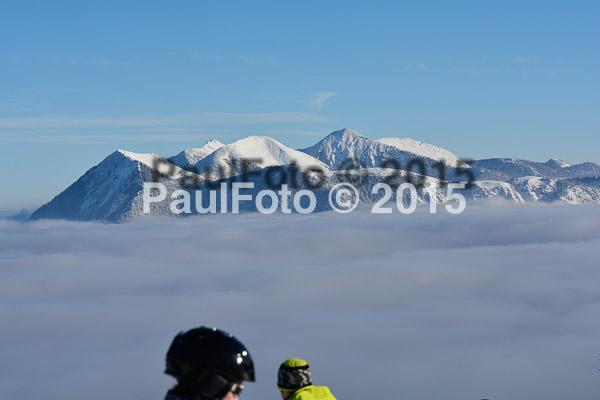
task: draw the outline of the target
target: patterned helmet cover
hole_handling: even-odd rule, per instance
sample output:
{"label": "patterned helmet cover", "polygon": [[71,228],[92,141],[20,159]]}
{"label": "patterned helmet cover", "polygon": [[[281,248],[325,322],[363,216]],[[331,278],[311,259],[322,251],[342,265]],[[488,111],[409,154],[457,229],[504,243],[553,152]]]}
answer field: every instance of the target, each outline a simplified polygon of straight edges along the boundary
{"label": "patterned helmet cover", "polygon": [[310,368],[307,362],[303,360],[295,358],[291,358],[282,363],[278,371],[278,379],[277,384],[280,390],[287,391],[294,391],[298,389],[312,384]]}

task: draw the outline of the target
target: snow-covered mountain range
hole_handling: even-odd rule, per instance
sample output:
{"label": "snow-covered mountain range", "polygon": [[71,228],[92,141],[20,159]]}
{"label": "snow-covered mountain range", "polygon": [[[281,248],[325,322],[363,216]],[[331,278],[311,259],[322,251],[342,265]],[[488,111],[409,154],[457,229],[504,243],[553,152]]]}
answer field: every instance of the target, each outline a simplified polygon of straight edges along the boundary
{"label": "snow-covered mountain range", "polygon": [[[53,218],[76,220],[124,221],[143,215],[143,183],[158,181],[165,185],[168,197],[177,190],[186,190],[193,200],[201,194],[201,203],[212,189],[220,196],[221,183],[230,184],[235,180],[254,183],[254,188],[248,191],[256,193],[273,185],[265,176],[276,177],[280,184],[285,176],[289,181],[297,171],[320,171],[323,186],[317,188],[308,181],[297,180],[290,185],[292,192],[311,189],[318,201],[317,212],[330,209],[327,199],[328,192],[335,184],[353,179],[360,179],[359,191],[360,203],[371,203],[381,199],[382,193],[371,191],[378,182],[422,182],[427,190],[418,191],[418,202],[426,202],[429,196],[435,195],[438,202],[446,201],[444,191],[431,191],[443,182],[458,181],[473,183],[461,192],[469,202],[487,198],[501,198],[516,202],[563,201],[571,204],[600,203],[600,165],[589,163],[571,165],[559,159],[552,159],[544,163],[508,158],[497,158],[465,162],[449,150],[408,138],[387,138],[372,140],[351,129],[343,129],[331,133],[313,146],[298,150],[291,149],[269,137],[251,136],[227,145],[213,139],[201,147],[187,150],[167,159],[151,154],[142,154],[119,150],[111,154],[61,193],[33,213],[30,219]],[[167,201],[152,203],[149,210],[151,215],[176,215]],[[255,211],[256,207],[252,202],[242,206],[242,211]],[[413,174],[407,177],[407,171]]]}

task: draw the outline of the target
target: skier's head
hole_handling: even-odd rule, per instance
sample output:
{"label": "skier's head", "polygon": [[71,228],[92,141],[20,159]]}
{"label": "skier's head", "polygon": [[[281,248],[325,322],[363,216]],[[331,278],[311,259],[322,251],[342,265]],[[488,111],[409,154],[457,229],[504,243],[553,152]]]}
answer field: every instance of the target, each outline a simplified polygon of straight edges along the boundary
{"label": "skier's head", "polygon": [[189,400],[220,400],[225,398],[229,399],[240,394],[242,387],[241,382],[246,381],[254,381],[255,377],[253,361],[246,347],[232,335],[215,328],[200,327],[184,332],[180,332],[174,339],[166,355],[166,373],[176,378],[179,384],[171,391],[179,392],[172,398],[189,398]]}
{"label": "skier's head", "polygon": [[296,358],[290,358],[282,363],[279,367],[277,385],[281,393],[283,399],[286,399],[290,394],[303,387],[312,385],[311,374],[309,366],[306,361]]}

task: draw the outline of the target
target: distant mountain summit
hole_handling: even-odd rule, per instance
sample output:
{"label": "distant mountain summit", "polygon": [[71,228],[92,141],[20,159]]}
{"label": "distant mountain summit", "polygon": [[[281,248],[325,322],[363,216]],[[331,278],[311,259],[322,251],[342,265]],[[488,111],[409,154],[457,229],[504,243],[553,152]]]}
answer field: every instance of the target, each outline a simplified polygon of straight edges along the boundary
{"label": "distant mountain summit", "polygon": [[546,162],[546,164],[552,167],[559,168],[564,168],[571,167],[572,165],[567,163],[564,161],[557,158],[552,158]]}
{"label": "distant mountain summit", "polygon": [[[600,203],[600,166],[593,163],[569,164],[559,159],[552,159],[544,163],[511,158],[499,158],[473,161],[466,165],[454,153],[436,146],[408,138],[388,138],[373,140],[347,128],[333,132],[311,147],[296,151],[267,136],[250,136],[230,144],[212,140],[201,147],[185,150],[166,160],[155,154],[143,154],[120,150],[115,151],[49,202],[37,209],[31,216],[32,220],[44,218],[76,220],[95,220],[119,222],[145,215],[143,211],[143,183],[159,181],[165,186],[167,196],[184,191],[195,197],[195,190],[200,189],[203,197],[218,175],[204,175],[205,169],[212,172],[227,168],[226,177],[234,177],[237,173],[232,164],[245,159],[250,169],[259,172],[250,178],[254,183],[253,194],[267,187],[259,173],[278,167],[284,172],[293,164],[300,170],[317,168],[324,172],[324,186],[314,192],[320,203],[317,211],[328,211],[327,195],[330,188],[343,180],[349,169],[363,168],[358,173],[368,177],[359,191],[361,203],[371,203],[380,200],[382,195],[371,189],[394,173],[406,179],[406,168],[425,179],[426,187],[435,188],[439,183],[440,161],[444,161],[447,181],[466,181],[469,175],[475,179],[471,188],[461,190],[469,202],[489,198],[501,198],[516,202],[563,201],[571,204]],[[150,215],[177,216],[166,201],[150,204]],[[425,202],[429,194],[418,192],[418,202]],[[445,202],[445,195],[437,193],[437,202]],[[303,182],[296,190],[308,189]],[[383,168],[385,160],[394,160]],[[252,206],[245,211],[257,211]],[[193,187],[187,184],[191,180],[195,183]]]}
{"label": "distant mountain summit", "polygon": [[[334,170],[350,166],[352,160],[358,161],[362,167],[383,167],[386,160],[394,160],[402,167],[415,158],[420,159],[427,164],[432,164],[443,158],[434,158],[436,151],[441,155],[443,155],[456,162],[458,158],[449,151],[419,142],[406,138],[389,138],[381,140],[372,140],[351,129],[346,128],[331,133],[326,137],[313,146],[299,150],[319,160]],[[423,147],[419,148],[418,142],[422,143]],[[420,148],[417,151],[410,151]]]}
{"label": "distant mountain summit", "polygon": [[458,156],[451,152],[440,147],[406,137],[400,138],[383,138],[376,140],[379,142],[391,146],[396,147],[397,149],[415,154],[431,159],[439,161],[443,161],[446,165],[453,166],[461,165],[463,163]]}
{"label": "distant mountain summit", "polygon": [[174,156],[168,159],[168,161],[181,168],[187,168],[194,165],[218,149],[224,146],[224,144],[215,139],[210,139],[205,145],[200,148],[196,148],[185,150]]}
{"label": "distant mountain summit", "polygon": [[320,160],[331,168],[336,170],[342,168],[348,160],[359,160],[365,163],[365,167],[380,167],[382,159],[388,156],[390,152],[396,152],[393,148],[370,139],[351,129],[346,128],[331,133],[316,144],[300,151]]}
{"label": "distant mountain summit", "polygon": [[584,163],[575,165],[571,165],[563,162],[559,163],[553,160],[543,163],[520,159],[510,158],[493,158],[474,161],[471,165],[478,179],[489,180],[498,180],[502,181],[527,176],[534,176],[550,178],[571,178],[594,177],[600,176],[600,166],[593,163]]}
{"label": "distant mountain summit", "polygon": [[[159,164],[160,157],[154,154],[143,154],[117,150],[96,166],[90,169],[74,183],[49,202],[37,209],[31,216],[31,220],[46,218],[88,221],[92,220],[123,221],[137,216],[142,215],[142,191],[144,182],[152,182],[157,171],[154,167]],[[172,166],[171,175],[173,179],[166,183],[172,186],[176,184],[177,180],[188,173],[178,167]],[[156,214],[167,215],[171,214],[168,207],[159,207],[154,210]]]}
{"label": "distant mountain summit", "polygon": [[[237,166],[232,164],[237,163],[243,160],[247,161],[252,169],[263,168],[275,166],[285,166],[294,163],[301,169],[307,169],[313,167],[318,167],[322,169],[327,169],[327,166],[320,161],[302,152],[292,149],[269,137],[263,136],[249,136],[249,137],[239,140],[231,144],[221,146],[209,155],[198,161],[193,167],[197,172],[202,173],[206,170],[212,171],[214,173],[218,172],[219,166],[226,171],[235,171]],[[226,176],[231,176],[231,173],[227,173]]]}

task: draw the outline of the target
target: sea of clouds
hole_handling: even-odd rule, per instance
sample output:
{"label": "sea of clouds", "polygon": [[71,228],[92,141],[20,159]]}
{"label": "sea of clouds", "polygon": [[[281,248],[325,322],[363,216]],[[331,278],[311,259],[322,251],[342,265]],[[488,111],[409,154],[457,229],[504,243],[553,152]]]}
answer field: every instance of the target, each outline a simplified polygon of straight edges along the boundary
{"label": "sea of clouds", "polygon": [[374,215],[364,211],[342,215],[329,212],[310,215],[219,215],[172,219],[149,218],[121,224],[42,221],[28,223],[0,220],[0,399],[160,399],[175,380],[163,374],[165,352],[177,332],[200,325],[216,326],[234,333],[249,348],[257,368],[257,382],[247,384],[242,400],[279,400],[275,374],[281,361],[293,356],[306,359],[312,367],[314,384],[329,386],[339,400],[359,400],[389,397],[404,399],[591,399],[600,392],[600,261],[600,205],[469,208],[461,215],[418,213],[410,215]]}

